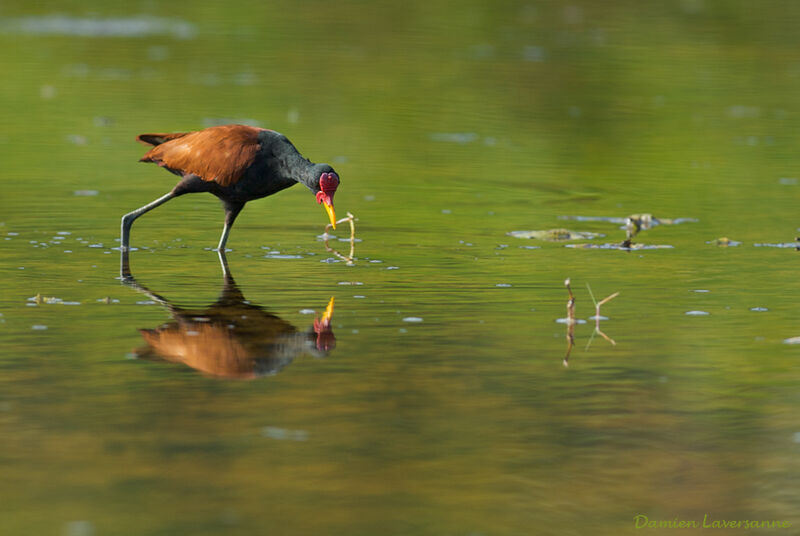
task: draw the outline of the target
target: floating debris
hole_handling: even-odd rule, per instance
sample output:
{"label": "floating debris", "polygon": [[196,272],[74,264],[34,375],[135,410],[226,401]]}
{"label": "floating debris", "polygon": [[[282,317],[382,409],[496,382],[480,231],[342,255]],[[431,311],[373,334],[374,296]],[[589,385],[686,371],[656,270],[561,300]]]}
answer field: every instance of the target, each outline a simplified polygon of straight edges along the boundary
{"label": "floating debris", "polygon": [[768,310],[768,308],[764,307],[754,307],[750,308],[750,311],[757,312],[767,312]]}
{"label": "floating debris", "polygon": [[42,99],[49,100],[54,98],[58,93],[57,89],[52,85],[46,84],[40,87],[40,96]]}
{"label": "floating debris", "polygon": [[509,236],[525,239],[535,239],[549,241],[564,241],[582,239],[592,239],[605,236],[599,233],[571,231],[563,228],[557,229],[542,230],[526,231],[513,231],[506,233]]}
{"label": "floating debris", "polygon": [[222,117],[205,117],[202,121],[205,128],[233,124],[241,124],[261,128],[264,126],[262,122],[256,119],[250,118]]}
{"label": "floating debris", "polygon": [[728,115],[733,118],[756,118],[760,117],[761,113],[761,108],[754,106],[739,105],[735,105],[728,108]]}
{"label": "floating debris", "polygon": [[96,190],[75,190],[77,191],[73,191],[73,195],[78,196],[97,196],[100,192]]}
{"label": "floating debris", "polygon": [[38,293],[36,295],[27,299],[28,302],[32,302],[38,305],[45,304],[62,304],[64,303],[62,299],[55,297],[51,297],[43,296]]}
{"label": "floating debris", "polygon": [[688,311],[684,314],[686,315],[693,316],[705,316],[710,315],[710,313],[705,311],[695,310],[691,310],[693,311]]}
{"label": "floating debris", "polygon": [[523,60],[531,62],[541,62],[545,60],[547,56],[546,50],[542,47],[538,46],[525,46],[523,49]]}
{"label": "floating debris", "polygon": [[709,293],[710,291],[711,290],[703,289],[693,289],[695,290],[691,290],[691,292],[700,293]]}
{"label": "floating debris", "polygon": [[33,330],[40,331],[47,330],[48,328],[48,326],[44,325],[34,325],[30,327]]}
{"label": "floating debris", "polygon": [[[566,216],[559,217],[562,219],[572,220],[584,222],[600,221],[618,224],[622,224],[622,228],[626,230],[626,238],[621,245],[621,249],[635,249],[632,240],[639,232],[650,229],[655,226],[660,225],[673,225],[691,222],[696,222],[699,220],[692,218],[657,218],[649,213],[644,213],[640,214],[633,214],[625,218],[613,217]],[[606,249],[616,249],[612,247]]]}
{"label": "floating debris", "polygon": [[561,324],[585,324],[588,322],[587,321],[583,319],[567,318],[559,318],[555,320],[555,322]]}
{"label": "floating debris", "polygon": [[739,241],[732,240],[726,237],[722,237],[720,238],[705,242],[708,244],[723,247],[735,247],[741,245],[741,242]]}
{"label": "floating debris", "polygon": [[507,283],[498,283],[494,286],[496,287],[503,288],[510,288],[514,285]]}
{"label": "floating debris", "polygon": [[626,245],[625,243],[617,244],[610,244],[568,244],[564,246],[568,248],[589,249],[602,249],[617,250],[632,251],[656,249],[671,249],[675,247],[671,245],[653,245],[634,243]]}
{"label": "floating debris", "polygon": [[170,35],[175,38],[182,39],[193,38],[197,32],[196,27],[191,23],[180,19],[157,17],[142,15],[126,17],[109,17],[105,18],[89,17],[77,17],[65,15],[45,15],[14,18],[6,18],[0,22],[0,33],[28,35],[58,35],[97,38],[120,37],[124,38],[137,37],[144,37],[154,35]]}
{"label": "floating debris", "polygon": [[800,337],[791,337],[793,338],[788,338],[783,340],[784,345],[785,344],[789,344],[793,345],[796,344],[800,344]]}
{"label": "floating debris", "polygon": [[71,134],[66,137],[67,141],[72,144],[81,146],[87,144],[88,140],[85,136],[77,134]]}
{"label": "floating debris", "polygon": [[559,216],[559,219],[566,220],[570,220],[582,222],[605,222],[626,225],[628,221],[637,222],[645,230],[651,227],[659,225],[674,225],[686,223],[695,223],[700,220],[693,218],[656,218],[649,214],[634,214],[627,217],[606,217],[584,216]]}
{"label": "floating debris", "polygon": [[[93,123],[95,127],[108,127],[113,126],[115,122],[113,118],[104,116],[95,116],[93,119]],[[150,47],[150,50],[160,49],[167,49],[164,47]],[[157,59],[152,57],[151,57],[151,59]]]}
{"label": "floating debris", "polygon": [[95,526],[91,521],[85,520],[68,521],[64,526],[63,534],[66,536],[93,536],[95,533]]}
{"label": "floating debris", "polygon": [[270,254],[264,256],[264,258],[275,259],[301,259],[305,258],[301,255],[283,254],[278,253],[274,254],[273,255],[271,251]]}
{"label": "floating debris", "polygon": [[755,243],[753,247],[763,247],[784,248],[798,248],[800,245],[800,243],[796,242],[788,242],[786,243]]}
{"label": "floating debris", "polygon": [[262,428],[261,433],[262,436],[267,438],[279,440],[306,441],[309,435],[307,431],[303,430],[293,430],[282,428],[269,426]]}
{"label": "floating debris", "polygon": [[472,132],[465,132],[461,133],[432,133],[430,136],[431,141],[440,142],[445,142],[463,144],[467,144],[475,141],[479,139],[479,134]]}
{"label": "floating debris", "polygon": [[423,318],[419,317],[406,317],[402,319],[403,322],[414,323],[419,323],[423,322]]}

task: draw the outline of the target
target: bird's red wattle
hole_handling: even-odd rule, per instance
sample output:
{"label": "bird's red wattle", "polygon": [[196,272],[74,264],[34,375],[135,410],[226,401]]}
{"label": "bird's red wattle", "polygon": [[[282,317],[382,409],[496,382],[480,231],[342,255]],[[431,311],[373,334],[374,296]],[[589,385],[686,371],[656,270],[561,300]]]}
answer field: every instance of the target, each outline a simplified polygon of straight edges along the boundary
{"label": "bird's red wattle", "polygon": [[338,187],[339,181],[338,176],[334,173],[323,173],[320,177],[320,189],[330,197],[332,198],[334,193]]}

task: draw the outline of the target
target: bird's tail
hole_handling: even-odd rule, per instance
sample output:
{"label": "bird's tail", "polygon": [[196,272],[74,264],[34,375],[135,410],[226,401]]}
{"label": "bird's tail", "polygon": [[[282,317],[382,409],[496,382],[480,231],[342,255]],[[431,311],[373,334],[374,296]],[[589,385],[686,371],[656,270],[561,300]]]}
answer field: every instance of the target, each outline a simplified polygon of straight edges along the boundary
{"label": "bird's tail", "polygon": [[148,134],[141,134],[136,137],[137,141],[144,144],[155,146],[159,145],[168,141],[186,136],[189,133],[183,132],[177,133]]}

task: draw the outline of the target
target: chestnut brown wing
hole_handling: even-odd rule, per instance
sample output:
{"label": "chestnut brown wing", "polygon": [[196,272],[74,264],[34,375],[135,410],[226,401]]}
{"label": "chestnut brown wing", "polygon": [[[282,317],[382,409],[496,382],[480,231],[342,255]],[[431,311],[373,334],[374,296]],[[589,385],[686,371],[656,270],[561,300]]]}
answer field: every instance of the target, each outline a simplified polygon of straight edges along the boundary
{"label": "chestnut brown wing", "polygon": [[140,161],[153,162],[168,169],[194,174],[206,181],[213,181],[223,186],[229,186],[237,182],[246,169],[252,164],[259,150],[258,134],[262,129],[241,125],[225,125],[188,133],[140,135],[137,139],[146,143],[159,142],[155,147],[146,153]]}
{"label": "chestnut brown wing", "polygon": [[182,137],[187,135],[189,133],[183,132],[171,133],[149,134],[141,134],[136,137],[136,141],[147,145],[156,146],[171,140]]}

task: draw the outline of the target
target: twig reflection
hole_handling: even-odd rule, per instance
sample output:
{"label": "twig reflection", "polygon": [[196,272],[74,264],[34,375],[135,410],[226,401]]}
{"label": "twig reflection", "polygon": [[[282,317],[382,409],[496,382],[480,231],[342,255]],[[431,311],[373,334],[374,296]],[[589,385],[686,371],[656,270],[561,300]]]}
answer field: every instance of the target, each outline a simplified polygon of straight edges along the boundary
{"label": "twig reflection", "polygon": [[574,327],[576,323],[575,310],[575,299],[570,286],[570,279],[568,278],[564,283],[568,291],[569,297],[566,307],[567,307],[567,316],[566,320],[567,328],[567,332],[566,336],[567,342],[567,348],[566,353],[563,359],[563,363],[564,367],[569,367],[568,362],[570,354],[574,345]]}

